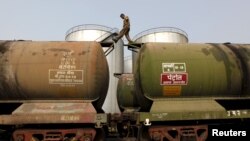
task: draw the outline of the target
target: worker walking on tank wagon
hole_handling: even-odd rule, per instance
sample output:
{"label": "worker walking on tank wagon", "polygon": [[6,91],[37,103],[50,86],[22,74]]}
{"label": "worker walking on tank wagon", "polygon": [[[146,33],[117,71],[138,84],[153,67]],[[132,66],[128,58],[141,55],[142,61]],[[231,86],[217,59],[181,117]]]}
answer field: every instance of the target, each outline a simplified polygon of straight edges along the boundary
{"label": "worker walking on tank wagon", "polygon": [[130,43],[134,42],[130,39],[129,33],[130,29],[130,22],[129,17],[122,13],[121,15],[120,13],[120,17],[123,19],[123,28],[119,33],[117,36],[113,37],[113,41],[116,42],[125,35],[129,43]]}

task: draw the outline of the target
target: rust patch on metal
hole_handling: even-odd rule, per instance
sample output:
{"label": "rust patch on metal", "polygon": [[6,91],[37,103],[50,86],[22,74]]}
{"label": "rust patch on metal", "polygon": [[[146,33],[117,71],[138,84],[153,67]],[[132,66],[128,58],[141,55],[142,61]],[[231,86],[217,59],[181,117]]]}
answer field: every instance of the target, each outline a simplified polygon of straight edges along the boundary
{"label": "rust patch on metal", "polygon": [[68,123],[96,123],[96,118],[97,114],[93,113],[86,113],[70,114],[66,114],[60,113],[62,114],[24,114],[4,115],[0,115],[0,124],[3,125],[10,125],[29,124],[50,124],[55,123],[59,124]]}
{"label": "rust patch on metal", "polygon": [[87,51],[83,51],[78,54],[80,57],[80,55],[84,55],[88,52]]}
{"label": "rust patch on metal", "polygon": [[60,51],[65,52],[70,52],[71,50],[70,49],[56,48],[47,49],[50,51],[56,52]]}
{"label": "rust patch on metal", "polygon": [[0,53],[4,54],[7,50],[8,52],[9,46],[9,44],[12,42],[8,41],[7,41],[0,43]]}

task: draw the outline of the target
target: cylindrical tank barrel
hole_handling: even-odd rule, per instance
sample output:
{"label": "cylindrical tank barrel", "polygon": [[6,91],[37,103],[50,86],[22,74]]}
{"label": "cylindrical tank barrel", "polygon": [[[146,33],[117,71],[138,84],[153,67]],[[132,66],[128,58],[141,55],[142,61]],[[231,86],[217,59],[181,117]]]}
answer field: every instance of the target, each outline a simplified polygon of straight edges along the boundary
{"label": "cylindrical tank barrel", "polygon": [[137,62],[135,77],[136,84],[138,89],[141,88],[139,93],[152,100],[157,98],[184,97],[229,97],[240,96],[242,89],[242,81],[243,75],[241,62],[235,53],[228,47],[222,44],[194,44],[156,43],[147,43],[141,48]]}
{"label": "cylindrical tank barrel", "polygon": [[135,93],[134,82],[134,76],[133,74],[125,73],[127,74],[122,74],[119,78],[117,89],[117,99],[119,106],[121,109],[123,111],[127,109],[129,109],[139,107],[136,97]]}
{"label": "cylindrical tank barrel", "polygon": [[95,101],[99,99],[105,100],[108,85],[109,73],[106,59],[100,44],[96,42],[49,42],[41,41],[43,42],[21,41],[0,41],[0,99],[3,100],[80,100]]}
{"label": "cylindrical tank barrel", "polygon": [[[119,110],[117,102],[116,91],[117,87],[118,79],[113,76],[114,73],[122,73],[123,71],[123,42],[124,41],[120,40],[115,44],[114,45],[114,50],[107,55],[106,58],[108,63],[109,71],[109,85],[107,93],[107,98],[106,98],[102,108],[105,112],[111,113],[115,113],[119,112]],[[114,28],[107,27],[102,25],[88,24],[85,24],[77,26],[71,28],[66,34],[65,40],[70,41],[88,41],[107,42],[112,43],[112,37],[115,35],[112,33],[118,32],[118,29]],[[108,46],[103,46],[103,50],[106,51],[111,48]]]}

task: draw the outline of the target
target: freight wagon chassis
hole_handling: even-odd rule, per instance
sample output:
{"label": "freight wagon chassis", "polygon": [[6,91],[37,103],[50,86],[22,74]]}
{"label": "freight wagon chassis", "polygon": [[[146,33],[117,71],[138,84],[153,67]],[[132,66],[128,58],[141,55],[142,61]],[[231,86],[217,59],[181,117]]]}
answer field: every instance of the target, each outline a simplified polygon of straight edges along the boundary
{"label": "freight wagon chassis", "polygon": [[[227,130],[231,130],[233,128],[238,131],[246,131],[248,128],[250,116],[250,111],[248,107],[240,107],[239,109],[230,109],[230,107],[219,104],[217,101],[209,99],[172,99],[170,100],[166,99],[164,100],[155,100],[152,105],[150,112],[140,112],[139,119],[140,123],[145,125],[141,126],[140,136],[139,134],[140,141],[146,141],[150,140],[157,141],[166,141],[164,140],[173,141],[184,141],[188,140],[197,141],[204,141],[211,137],[211,129],[218,128]],[[227,105],[238,105],[236,104],[231,104],[231,103]],[[244,105],[248,106],[248,102]],[[225,102],[230,102],[229,100]]]}
{"label": "freight wagon chassis", "polygon": [[25,103],[20,106],[14,111],[10,114],[0,115],[0,125],[9,126],[13,126],[15,130],[11,132],[13,141],[92,141],[96,139],[102,138],[100,132],[103,124],[107,123],[107,118],[106,114],[98,114],[95,110],[91,103]]}
{"label": "freight wagon chassis", "polygon": [[13,141],[89,141],[112,140],[110,141],[119,140],[127,140],[135,141],[137,136],[138,128],[137,121],[139,113],[131,113],[113,114],[97,113],[91,103],[61,103],[25,103],[20,106],[10,114],[6,114],[0,115],[0,125],[8,126],[8,129],[2,128],[5,129],[5,133],[10,133]]}
{"label": "freight wagon chassis", "polygon": [[16,130],[13,134],[13,140],[16,141],[77,141],[90,141],[94,140],[96,133],[95,129],[90,128],[88,129],[75,129],[61,130],[63,129],[49,130],[51,129],[43,130],[28,130],[30,129]]}
{"label": "freight wagon chassis", "polygon": [[199,126],[160,126],[150,127],[148,131],[149,135],[151,140],[156,141],[163,141],[164,139],[164,138],[170,141],[176,141],[191,140],[200,141],[204,141],[207,139],[208,135],[208,126],[206,125],[201,125]]}

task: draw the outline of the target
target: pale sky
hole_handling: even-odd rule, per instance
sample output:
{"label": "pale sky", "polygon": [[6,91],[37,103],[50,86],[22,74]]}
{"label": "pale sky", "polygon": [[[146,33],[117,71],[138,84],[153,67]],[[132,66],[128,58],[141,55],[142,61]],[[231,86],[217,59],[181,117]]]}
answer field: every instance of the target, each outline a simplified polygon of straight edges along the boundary
{"label": "pale sky", "polygon": [[225,42],[240,43],[250,43],[250,0],[0,0],[0,40],[13,40],[15,39],[53,41],[59,41],[64,40],[66,31],[74,26],[84,24],[97,24],[121,29],[122,25],[122,21],[119,17],[120,13],[124,13],[130,17],[131,23],[131,29],[130,36],[132,37],[141,32],[148,29],[158,27],[176,27],[185,31],[189,37],[189,42],[197,42],[204,43],[208,42],[221,43]]}

